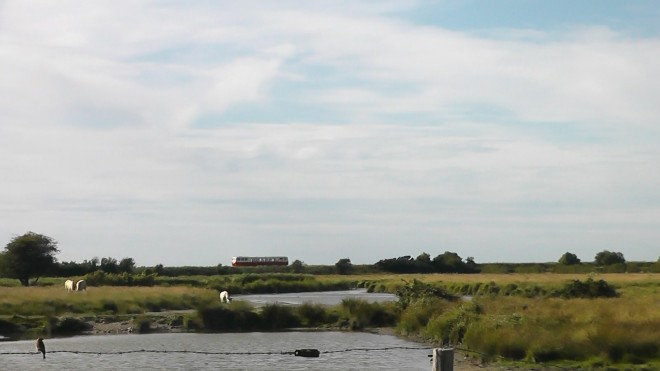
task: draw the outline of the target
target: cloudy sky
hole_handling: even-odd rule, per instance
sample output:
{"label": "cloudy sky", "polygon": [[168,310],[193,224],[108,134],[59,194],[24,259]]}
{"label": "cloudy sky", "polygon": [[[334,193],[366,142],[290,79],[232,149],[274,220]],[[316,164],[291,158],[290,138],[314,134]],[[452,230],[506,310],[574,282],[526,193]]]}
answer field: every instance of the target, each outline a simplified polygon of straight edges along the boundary
{"label": "cloudy sky", "polygon": [[481,262],[555,261],[568,250],[587,262],[604,249],[623,252],[627,260],[656,260],[660,254],[660,7],[656,1],[472,1],[468,0],[408,1],[8,1],[0,2],[0,245],[30,230],[58,240],[61,261],[80,261],[94,257],[133,257],[139,265],[228,265],[235,255],[283,255],[312,264],[330,264],[347,257],[357,264],[373,263],[381,259],[427,252],[434,256],[448,250]]}

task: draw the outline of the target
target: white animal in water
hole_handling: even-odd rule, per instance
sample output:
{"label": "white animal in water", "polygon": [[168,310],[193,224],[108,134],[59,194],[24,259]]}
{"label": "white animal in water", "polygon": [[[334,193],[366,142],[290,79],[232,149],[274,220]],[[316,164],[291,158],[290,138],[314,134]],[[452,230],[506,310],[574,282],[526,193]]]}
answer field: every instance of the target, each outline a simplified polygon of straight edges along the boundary
{"label": "white animal in water", "polygon": [[82,280],[78,280],[76,284],[76,291],[86,291],[86,281]]}
{"label": "white animal in water", "polygon": [[65,283],[65,288],[67,292],[70,292],[75,290],[74,283],[72,280],[66,280]]}
{"label": "white animal in water", "polygon": [[232,299],[227,291],[222,291],[220,294],[220,298],[221,302],[226,303],[230,303]]}

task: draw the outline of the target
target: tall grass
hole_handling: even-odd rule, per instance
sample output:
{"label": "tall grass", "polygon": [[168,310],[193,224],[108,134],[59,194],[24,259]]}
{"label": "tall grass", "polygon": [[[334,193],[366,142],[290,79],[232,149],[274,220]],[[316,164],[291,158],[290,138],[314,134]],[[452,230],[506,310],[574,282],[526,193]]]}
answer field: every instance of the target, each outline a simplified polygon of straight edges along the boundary
{"label": "tall grass", "polygon": [[410,306],[402,315],[398,327],[403,332],[414,330],[440,343],[460,344],[485,355],[487,359],[500,356],[513,360],[524,360],[530,362],[547,362],[558,361],[595,362],[601,364],[656,362],[660,357],[660,300],[657,295],[625,298],[591,299],[527,298],[519,297],[481,297],[469,303],[445,303],[441,309]]}
{"label": "tall grass", "polygon": [[217,301],[217,293],[213,290],[183,287],[112,287],[108,286],[96,287],[91,287],[85,292],[66,292],[63,288],[52,286],[46,287],[0,287],[0,315],[38,315],[57,316],[67,314],[82,314],[86,313],[105,314],[137,314],[147,312],[196,308],[200,304]]}

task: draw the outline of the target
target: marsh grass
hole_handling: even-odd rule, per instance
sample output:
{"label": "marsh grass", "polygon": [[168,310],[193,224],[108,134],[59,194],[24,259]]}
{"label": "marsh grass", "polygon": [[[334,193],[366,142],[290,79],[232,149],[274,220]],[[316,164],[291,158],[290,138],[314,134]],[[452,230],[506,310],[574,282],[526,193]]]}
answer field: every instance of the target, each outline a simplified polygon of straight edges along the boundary
{"label": "marsh grass", "polygon": [[307,327],[312,327],[334,322],[337,320],[337,316],[333,316],[327,309],[324,305],[306,302],[299,306],[295,309],[301,325]]}
{"label": "marsh grass", "polygon": [[360,329],[368,327],[393,326],[396,322],[398,315],[398,311],[394,303],[373,303],[358,299],[351,298],[344,299],[340,305],[344,316],[348,321],[351,329]]}
{"label": "marsh grass", "polygon": [[44,287],[0,287],[0,296],[2,300],[0,307],[0,315],[8,315],[19,314],[28,316],[33,315],[58,316],[66,314],[82,314],[87,313],[110,314],[119,314],[152,312],[195,308],[203,303],[216,301],[217,297],[216,291],[211,290],[186,287],[113,287],[109,286],[95,287],[89,287],[86,292],[66,292],[63,288],[52,286]]}
{"label": "marsh grass", "polygon": [[[460,343],[489,357],[501,356],[511,360],[524,360],[530,362],[581,361],[596,361],[604,364],[629,363],[638,364],[657,360],[660,356],[660,313],[657,309],[660,304],[658,297],[609,298],[605,299],[561,299],[553,298],[533,299],[517,297],[484,297],[471,302],[472,306],[448,304],[443,312],[431,316],[424,331],[425,335],[443,343]],[[406,319],[407,312],[401,316]]]}

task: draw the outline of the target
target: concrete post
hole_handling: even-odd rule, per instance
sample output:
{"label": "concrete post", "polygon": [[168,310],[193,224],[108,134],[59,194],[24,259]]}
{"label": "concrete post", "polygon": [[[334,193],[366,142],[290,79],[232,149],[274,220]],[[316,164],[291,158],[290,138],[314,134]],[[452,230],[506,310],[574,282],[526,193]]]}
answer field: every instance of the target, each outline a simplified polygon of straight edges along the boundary
{"label": "concrete post", "polygon": [[453,371],[454,355],[454,348],[434,348],[433,350],[432,371]]}

